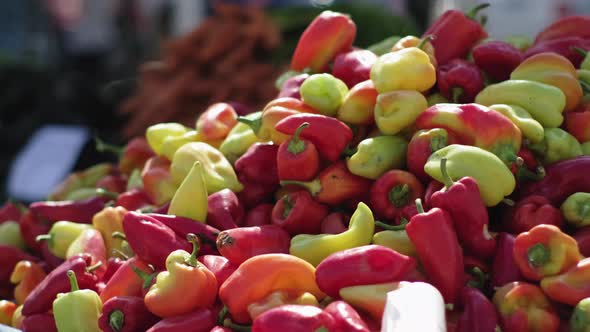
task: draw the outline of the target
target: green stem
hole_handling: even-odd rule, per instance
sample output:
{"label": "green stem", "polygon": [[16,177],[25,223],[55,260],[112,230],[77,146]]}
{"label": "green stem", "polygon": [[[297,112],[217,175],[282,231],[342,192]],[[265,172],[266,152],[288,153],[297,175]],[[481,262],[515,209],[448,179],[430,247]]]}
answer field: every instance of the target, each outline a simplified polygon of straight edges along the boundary
{"label": "green stem", "polygon": [[282,201],[284,206],[283,210],[282,217],[286,219],[290,214],[294,206],[289,195],[287,194],[282,197]]}
{"label": "green stem", "polygon": [[120,250],[115,248],[110,251],[115,255],[120,256],[122,259],[127,260],[129,259],[129,256]]}
{"label": "green stem", "polygon": [[486,280],[487,278],[485,273],[478,267],[473,267],[469,272],[469,274],[473,276],[475,280],[471,280],[468,282],[468,286],[475,288],[482,289],[485,285]]}
{"label": "green stem", "polygon": [[435,37],[432,35],[428,35],[424,37],[417,46],[417,48],[422,50],[426,43],[434,39]]}
{"label": "green stem", "polygon": [[124,313],[120,310],[113,310],[109,315],[109,325],[113,330],[117,332],[121,331],[124,325],[125,319]]}
{"label": "green stem", "polygon": [[315,180],[307,182],[300,181],[286,180],[280,181],[281,186],[291,185],[295,185],[303,187],[309,191],[312,195],[312,196],[316,196],[322,189],[322,187],[321,183],[319,179],[315,179]]}
{"label": "green stem", "polygon": [[71,287],[71,292],[77,291],[79,290],[79,286],[74,271],[70,270],[67,271],[67,276],[69,280]]}
{"label": "green stem", "polygon": [[50,241],[53,239],[53,234],[49,233],[50,234],[45,234],[39,235],[35,238],[36,242],[47,241],[49,242]]}
{"label": "green stem", "polygon": [[582,221],[583,221],[589,216],[590,212],[590,205],[587,203],[583,203],[581,208],[580,209],[579,214]]}
{"label": "green stem", "polygon": [[399,184],[394,187],[389,191],[388,196],[388,200],[397,208],[403,207],[403,206],[407,205],[408,201],[410,197],[410,190],[408,184]]}
{"label": "green stem", "polygon": [[503,203],[511,207],[514,206],[515,206],[515,202],[511,199],[507,198],[503,198],[505,199],[502,199],[502,203]]}
{"label": "green stem", "polygon": [[443,135],[436,135],[431,138],[430,145],[430,149],[431,153],[433,153],[447,146],[448,145],[448,141],[447,136]]}
{"label": "green stem", "polygon": [[475,20],[475,18],[479,11],[480,11],[490,6],[490,4],[488,3],[485,3],[478,5],[465,12],[465,16],[471,19]]}
{"label": "green stem", "polygon": [[535,267],[540,267],[548,263],[551,257],[549,249],[544,245],[540,243],[536,243],[536,244],[530,247],[527,251],[527,255],[529,263]]}
{"label": "green stem", "polygon": [[241,122],[249,126],[254,132],[256,135],[260,131],[262,124],[262,115],[261,115],[255,119],[251,119],[246,117],[240,116],[237,119],[237,121]]}
{"label": "green stem", "polygon": [[350,145],[346,145],[346,146],[342,153],[342,156],[347,157],[349,157],[355,154],[357,151],[358,150],[357,147],[351,147]]}
{"label": "green stem", "polygon": [[223,320],[223,326],[232,329],[233,331],[242,332],[250,332],[251,330],[251,326],[243,325],[236,324],[231,321],[231,319],[227,318]]}
{"label": "green stem", "polygon": [[117,231],[112,233],[112,238],[116,239],[125,240],[126,240],[126,236],[123,232],[119,232]]}
{"label": "green stem", "polygon": [[124,147],[122,147],[107,143],[99,138],[100,137],[96,136],[94,137],[95,143],[95,147],[97,151],[102,153],[107,152],[113,153],[114,154],[120,157],[123,153],[124,151]]}
{"label": "green stem", "polygon": [[579,47],[575,46],[574,46],[570,49],[576,52],[582,56],[584,57],[587,56],[588,53],[589,52]]}
{"label": "green stem", "polygon": [[227,315],[228,315],[229,311],[228,307],[224,305],[223,307],[218,314],[217,321],[218,325],[223,325],[223,323]]}
{"label": "green stem", "polygon": [[188,233],[190,234],[187,234],[187,239],[193,246],[193,250],[190,256],[186,260],[185,258],[185,263],[193,267],[196,267],[198,263],[197,258],[198,253],[200,248],[198,239],[196,235],[192,233]]}
{"label": "green stem", "polygon": [[425,213],[425,211],[423,207],[423,205],[420,198],[419,198],[415,200],[415,202],[418,213]]}
{"label": "green stem", "polygon": [[310,124],[308,122],[304,122],[297,128],[294,134],[288,144],[287,149],[290,152],[296,155],[304,151],[305,149],[305,143],[304,141],[300,139],[300,135],[303,129],[307,128]]}
{"label": "green stem", "polygon": [[407,223],[408,225],[408,220],[404,219],[402,219],[401,223],[398,225],[393,225],[387,224],[383,222],[379,221],[375,221],[375,225],[385,230],[397,231],[404,230],[405,230]]}
{"label": "green stem", "polygon": [[102,266],[102,262],[100,261],[99,261],[98,262],[91,266],[86,267],[86,272],[91,273],[93,272]]}
{"label": "green stem", "polygon": [[452,99],[453,103],[459,103],[459,100],[462,96],[464,92],[464,89],[460,87],[455,87],[451,89],[452,93]]}
{"label": "green stem", "polygon": [[440,162],[440,168],[443,180],[444,185],[446,189],[449,189],[454,183],[453,179],[452,179],[448,173],[447,168],[447,158],[442,158]]}
{"label": "green stem", "polygon": [[141,270],[134,265],[130,264],[131,269],[143,280],[142,287],[143,289],[147,289],[151,286],[153,279],[157,276],[157,272],[151,273],[153,274],[148,274],[145,272]]}
{"label": "green stem", "polygon": [[582,80],[579,80],[579,82],[583,89],[586,93],[590,93],[590,84],[589,84]]}

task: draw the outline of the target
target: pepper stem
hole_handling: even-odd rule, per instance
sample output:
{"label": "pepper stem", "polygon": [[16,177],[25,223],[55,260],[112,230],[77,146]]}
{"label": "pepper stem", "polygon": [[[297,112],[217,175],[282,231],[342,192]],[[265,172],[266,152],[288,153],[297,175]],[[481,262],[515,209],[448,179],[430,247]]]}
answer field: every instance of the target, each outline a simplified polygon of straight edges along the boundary
{"label": "pepper stem", "polygon": [[581,86],[585,92],[590,93],[590,84],[586,83],[585,81],[579,80],[579,82]]}
{"label": "pepper stem", "polygon": [[260,115],[255,119],[251,119],[247,117],[239,116],[236,120],[247,125],[253,130],[255,134],[258,134],[262,125],[262,115]]}
{"label": "pepper stem", "polygon": [[310,124],[308,122],[304,122],[297,128],[294,134],[288,144],[287,149],[290,152],[296,155],[304,151],[306,146],[304,141],[300,139],[300,135],[303,129],[307,128]]}
{"label": "pepper stem", "polygon": [[464,89],[460,87],[455,87],[451,89],[452,93],[452,99],[453,103],[459,103],[459,100],[462,96],[464,92]]}
{"label": "pepper stem", "polygon": [[109,315],[109,325],[113,330],[117,332],[121,331],[124,325],[125,319],[124,313],[120,310],[113,310]]}
{"label": "pepper stem", "polygon": [[453,179],[452,179],[448,173],[447,168],[447,158],[442,158],[440,164],[440,168],[443,180],[444,185],[446,189],[449,189],[454,183]]}
{"label": "pepper stem", "polygon": [[436,135],[431,138],[430,147],[431,154],[447,146],[448,145],[448,141],[447,136],[443,135]]}
{"label": "pepper stem", "polygon": [[408,203],[410,191],[408,184],[401,184],[394,187],[389,191],[388,196],[389,201],[397,208],[404,206]]}
{"label": "pepper stem", "polygon": [[419,198],[415,200],[415,202],[418,213],[425,213],[425,211],[423,207],[423,205],[420,198]]}
{"label": "pepper stem", "polygon": [[490,6],[490,4],[488,3],[484,3],[479,5],[478,5],[465,12],[465,16],[471,19],[475,20],[475,16],[482,10]]}
{"label": "pepper stem", "polygon": [[540,267],[548,263],[550,259],[550,252],[548,248],[544,245],[540,243],[536,243],[536,244],[530,247],[527,251],[527,255],[529,263],[535,267]]}
{"label": "pepper stem", "polygon": [[579,47],[575,46],[574,46],[570,49],[576,52],[582,56],[584,57],[587,56],[588,53],[589,52]]}
{"label": "pepper stem", "polygon": [[122,259],[127,260],[129,259],[129,256],[120,250],[115,248],[111,250],[112,254],[117,255],[115,256],[120,256]]}
{"label": "pepper stem", "polygon": [[242,332],[250,332],[251,330],[251,326],[244,325],[240,325],[232,322],[231,319],[227,318],[223,320],[223,326],[232,329],[233,331]]}
{"label": "pepper stem", "polygon": [[70,270],[67,271],[67,276],[69,280],[71,287],[71,292],[74,292],[79,290],[79,286],[74,271]]}
{"label": "pepper stem", "polygon": [[290,185],[295,185],[303,187],[309,191],[312,196],[316,196],[322,189],[322,187],[321,183],[319,179],[315,179],[315,180],[307,182],[290,180],[286,180],[280,181],[281,186]]}
{"label": "pepper stem", "polygon": [[582,220],[582,221],[586,219],[589,216],[590,212],[590,204],[589,206],[586,202],[585,204],[582,204],[582,205],[579,212],[580,217]]}
{"label": "pepper stem", "polygon": [[511,207],[514,206],[515,206],[516,202],[515,204],[514,200],[507,198],[503,198],[501,202]]}
{"label": "pepper stem", "polygon": [[229,310],[227,306],[225,304],[218,314],[217,321],[218,325],[223,325],[223,323],[225,319],[229,312]]}
{"label": "pepper stem", "polygon": [[151,274],[147,274],[147,273],[141,270],[134,265],[130,264],[131,269],[143,280],[142,286],[143,290],[149,288],[154,278],[156,277],[157,273],[155,272]]}
{"label": "pepper stem", "polygon": [[397,231],[404,230],[405,230],[407,223],[408,225],[408,220],[404,218],[403,217],[399,225],[393,225],[387,224],[383,222],[379,221],[375,221],[375,225],[385,230]]}
{"label": "pepper stem", "polygon": [[196,267],[198,263],[197,258],[198,253],[200,248],[198,239],[196,235],[192,233],[188,233],[190,234],[187,234],[187,240],[192,243],[193,247],[193,250],[190,256],[186,260],[185,258],[185,263],[193,267]]}
{"label": "pepper stem", "polygon": [[481,289],[485,286],[486,278],[487,280],[486,275],[480,268],[476,266],[471,269],[468,273],[474,277],[474,279],[467,282],[468,286],[475,288]]}
{"label": "pepper stem", "polygon": [[342,155],[345,157],[349,157],[355,154],[357,151],[358,150],[357,147],[351,147],[350,145],[346,145],[346,146],[342,152]]}
{"label": "pepper stem", "polygon": [[111,236],[115,239],[126,240],[126,235],[122,232],[121,232],[115,231],[117,232],[113,232]]}
{"label": "pepper stem", "polygon": [[423,50],[423,48],[427,42],[428,42],[434,39],[435,37],[432,35],[428,35],[424,37],[423,37],[420,42],[416,47],[419,49]]}
{"label": "pepper stem", "polygon": [[282,197],[282,200],[284,207],[282,215],[282,217],[286,219],[290,214],[294,206],[294,204],[292,203],[289,195],[286,195]]}
{"label": "pepper stem", "polygon": [[45,234],[39,235],[35,238],[36,242],[47,241],[51,241],[53,238],[53,234],[52,234],[48,233],[50,234]]}

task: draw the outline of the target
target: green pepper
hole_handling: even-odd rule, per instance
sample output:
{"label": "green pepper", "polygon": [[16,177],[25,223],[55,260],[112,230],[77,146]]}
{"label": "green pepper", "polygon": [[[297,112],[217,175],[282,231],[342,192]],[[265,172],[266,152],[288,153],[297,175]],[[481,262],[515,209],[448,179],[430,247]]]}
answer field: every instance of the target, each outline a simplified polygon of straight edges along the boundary
{"label": "green pepper", "polygon": [[335,116],[346,95],[348,92],[348,88],[343,81],[329,74],[323,73],[325,74],[315,74],[308,77],[303,83],[300,88],[301,98],[303,102],[317,110],[322,114],[330,116]]}
{"label": "green pepper", "polygon": [[582,144],[581,143],[581,147],[583,155],[590,155],[590,141],[588,142],[586,142]]}
{"label": "green pepper", "polygon": [[40,235],[36,237],[37,241],[47,240],[49,251],[57,257],[65,260],[67,251],[70,245],[84,230],[93,228],[91,225],[71,222],[67,221],[59,221],[54,223],[48,234]]}
{"label": "green pepper", "polygon": [[[225,139],[220,145],[219,150],[232,164],[241,156],[245,153],[252,144],[261,141],[256,135],[250,126],[239,121],[230,131]],[[262,115],[262,112],[255,112],[245,116],[246,119],[254,120]]]}
{"label": "green pepper", "polygon": [[348,249],[370,244],[373,236],[375,224],[372,212],[366,204],[362,202],[358,204],[356,211],[353,214],[350,221],[348,230],[338,234],[319,234],[315,235],[301,234],[294,236],[291,240],[289,254],[299,257],[316,266],[324,259],[333,253]]}
{"label": "green pepper", "polygon": [[58,294],[53,303],[53,313],[58,332],[99,332],[101,331],[98,325],[98,319],[102,310],[102,303],[99,295],[95,292],[88,289],[80,290],[77,282],[75,273],[71,270],[66,273],[70,280],[71,288],[71,292]]}
{"label": "green pepper", "polygon": [[430,94],[426,99],[429,107],[434,105],[437,104],[445,103],[449,103],[450,101],[439,92],[435,92],[437,93]]}
{"label": "green pepper", "polygon": [[527,147],[540,156],[545,164],[550,164],[559,161],[573,158],[582,155],[582,149],[580,143],[569,133],[559,128],[545,128],[543,141],[535,144],[531,144]]}
{"label": "green pepper", "polygon": [[562,204],[560,209],[566,221],[576,227],[582,227],[590,225],[590,193],[581,192],[577,192],[569,196]]}
{"label": "green pepper", "polygon": [[524,137],[528,138],[532,143],[537,143],[543,140],[544,136],[544,130],[542,125],[537,121],[523,108],[516,105],[499,104],[495,104],[488,107],[502,114],[511,120],[521,131]]}
{"label": "green pepper", "polygon": [[0,225],[0,245],[7,245],[16,247],[22,249],[26,249],[26,243],[25,243],[20,230],[20,224],[16,221],[6,221]]}
{"label": "green pepper", "polygon": [[392,249],[404,255],[415,257],[417,257],[416,249],[414,245],[409,238],[405,230],[384,230],[373,235],[373,244],[381,245]]}
{"label": "green pepper", "polygon": [[403,138],[396,136],[377,136],[377,137],[365,139],[358,144],[357,150],[347,161],[347,167],[350,172],[356,175],[371,179],[378,179],[382,174],[391,169],[403,168],[406,161],[407,142]]}
{"label": "green pepper", "polygon": [[501,202],[506,196],[512,193],[515,188],[516,182],[514,176],[510,170],[497,156],[492,153],[477,147],[457,144],[453,144],[436,151],[429,158],[424,167],[425,172],[438,181],[444,183],[445,179],[441,170],[441,158],[447,158],[446,169],[448,174],[454,181],[464,177],[471,177],[476,180],[482,199],[488,207],[494,206]]}
{"label": "green pepper", "polygon": [[162,145],[167,138],[171,137],[180,136],[184,134],[190,130],[183,125],[178,123],[160,123],[151,126],[147,128],[145,135],[149,145],[156,154],[161,155],[161,149]]}
{"label": "green pepper", "polygon": [[573,311],[570,321],[570,332],[586,332],[590,331],[590,297],[582,300],[576,305]]}
{"label": "green pepper", "polygon": [[200,161],[203,167],[203,171],[208,195],[226,188],[236,192],[243,190],[243,185],[238,181],[237,176],[231,164],[219,150],[206,143],[200,142],[192,142],[184,145],[176,151],[170,167],[172,178],[177,185],[180,185],[191,169],[196,161]]}

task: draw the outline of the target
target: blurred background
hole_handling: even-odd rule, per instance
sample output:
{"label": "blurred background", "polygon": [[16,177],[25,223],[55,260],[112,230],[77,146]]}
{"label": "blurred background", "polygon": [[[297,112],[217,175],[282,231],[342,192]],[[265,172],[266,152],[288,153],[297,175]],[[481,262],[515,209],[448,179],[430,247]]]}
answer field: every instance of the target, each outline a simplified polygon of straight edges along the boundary
{"label": "blurred background", "polygon": [[[201,0],[1,0],[0,5],[0,201],[8,198],[29,201],[41,199],[70,172],[115,157],[96,152],[93,137],[98,137],[113,144],[122,144],[131,137],[142,134],[149,124],[165,121],[178,121],[192,126],[197,115],[213,102],[234,101],[251,108],[259,108],[276,95],[274,81],[286,68],[299,36],[310,21],[323,10],[328,9],[349,13],[358,26],[356,46],[365,47],[391,36],[420,35],[431,21],[448,8],[466,9],[480,2],[471,0],[372,0],[358,1],[298,0],[205,1]],[[545,26],[559,17],[577,13],[590,13],[590,0],[489,0],[492,6],[487,9],[487,29],[493,38],[505,38],[515,34],[533,36]]]}

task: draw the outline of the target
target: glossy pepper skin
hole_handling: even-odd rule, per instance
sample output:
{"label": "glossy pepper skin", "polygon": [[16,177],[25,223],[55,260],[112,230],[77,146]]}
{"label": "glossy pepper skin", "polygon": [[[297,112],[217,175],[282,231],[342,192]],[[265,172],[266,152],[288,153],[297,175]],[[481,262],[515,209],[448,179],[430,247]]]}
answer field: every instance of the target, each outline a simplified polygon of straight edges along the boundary
{"label": "glossy pepper skin", "polygon": [[[245,153],[250,146],[259,140],[251,127],[244,123],[240,122],[233,127],[219,147],[219,151],[233,164],[239,157]],[[248,119],[254,119],[262,114],[261,112],[256,112],[245,116]]]}
{"label": "glossy pepper skin", "polygon": [[204,172],[205,172],[203,164],[199,161],[195,161],[193,165],[173,196],[168,209],[169,214],[188,218],[200,222],[205,222],[208,214],[208,195]]}
{"label": "glossy pepper skin", "polygon": [[583,29],[579,28],[590,24],[590,17],[587,15],[571,15],[558,19],[546,27],[540,32],[537,35],[535,39],[535,44],[543,41],[557,39],[570,36],[577,36],[583,38],[590,38],[590,31],[587,29]]}
{"label": "glossy pepper skin", "polygon": [[586,102],[587,103],[582,103],[582,105],[573,111],[565,114],[565,122],[564,120],[565,129],[580,142],[586,142],[590,141],[590,103]]}
{"label": "glossy pepper skin", "polygon": [[260,301],[257,301],[248,305],[248,311],[250,316],[253,321],[260,315],[269,310],[284,305],[307,305],[319,307],[320,305],[314,295],[306,292],[283,290],[278,290],[271,293]]}
{"label": "glossy pepper skin", "polygon": [[503,115],[509,119],[519,128],[522,133],[523,137],[534,143],[538,143],[542,141],[544,137],[544,127],[537,121],[523,108],[517,105],[499,104],[489,105],[489,108]]}
{"label": "glossy pepper skin", "polygon": [[221,286],[237,268],[238,266],[233,264],[226,258],[222,256],[216,255],[202,255],[197,259],[215,275],[218,285]]}
{"label": "glossy pepper skin", "polygon": [[420,260],[426,273],[431,280],[433,285],[441,292],[446,303],[455,303],[458,299],[460,291],[464,282],[463,277],[463,254],[453,227],[453,221],[447,212],[438,208],[433,208],[427,212],[424,212],[417,200],[419,214],[412,217],[406,227],[406,231],[410,239],[415,246]]}
{"label": "glossy pepper skin", "polygon": [[491,283],[493,287],[500,287],[510,282],[522,280],[522,276],[513,255],[515,239],[515,236],[511,234],[502,232],[497,235],[497,248],[492,263]]}
{"label": "glossy pepper skin", "polygon": [[576,227],[580,227],[587,226],[590,222],[590,193],[574,193],[567,198],[563,203],[560,208],[561,212],[568,223]]}
{"label": "glossy pepper skin", "polygon": [[151,327],[145,332],[170,332],[185,331],[208,332],[215,326],[216,322],[215,312],[208,308],[200,308],[187,314],[172,317],[168,317],[163,319]]}
{"label": "glossy pepper skin", "polygon": [[557,302],[564,303],[573,306],[585,298],[590,297],[590,289],[589,285],[590,275],[590,259],[585,258],[581,260],[574,266],[562,273],[557,275],[546,277],[542,279],[540,285],[546,295],[551,299]]}
{"label": "glossy pepper skin", "polygon": [[508,209],[503,221],[503,228],[514,234],[519,234],[528,231],[534,227],[541,224],[547,224],[561,227],[564,223],[562,215],[558,208],[554,207],[547,198],[539,195],[531,195],[518,202],[514,207]]}
{"label": "glossy pepper skin", "polygon": [[23,318],[20,327],[22,331],[33,332],[58,332],[54,316],[52,313],[46,312],[48,313],[36,314],[24,317]]}
{"label": "glossy pepper skin", "polygon": [[484,78],[479,69],[475,64],[462,59],[454,59],[437,68],[437,86],[442,95],[456,103],[470,103],[474,101],[475,97],[484,87]]}
{"label": "glossy pepper skin", "polygon": [[92,228],[91,225],[65,221],[59,221],[53,224],[48,234],[37,236],[36,241],[47,241],[49,250],[56,256],[65,260],[67,250],[74,240],[84,231]]}
{"label": "glossy pepper skin", "polygon": [[321,290],[329,296],[333,298],[337,298],[341,288],[358,285],[382,283],[386,282],[399,281],[410,271],[416,267],[416,262],[413,258],[406,256],[386,247],[377,245],[366,245],[337,252],[325,258],[316,268],[316,280]]}
{"label": "glossy pepper skin", "polygon": [[364,139],[358,144],[356,152],[346,160],[348,169],[352,174],[374,180],[378,179],[382,175],[389,170],[403,168],[405,164],[406,153],[408,144],[406,140],[398,136],[383,135]]}
{"label": "glossy pepper skin", "polygon": [[70,193],[78,189],[95,187],[96,184],[100,179],[114,171],[113,165],[109,163],[101,163],[70,175],[61,183],[57,187],[48,197],[48,200],[53,201],[60,201],[65,200]]}
{"label": "glossy pepper skin", "polygon": [[234,167],[239,179],[242,181],[251,182],[256,182],[267,185],[278,185],[279,181],[277,162],[277,155],[279,150],[279,146],[271,143],[255,143],[235,162]]}
{"label": "glossy pepper skin", "polygon": [[589,304],[590,300],[587,298],[577,303],[573,311],[570,321],[570,331],[575,332],[586,332],[589,326],[588,320],[590,317],[590,309]]}
{"label": "glossy pepper skin", "polygon": [[340,297],[345,301],[351,305],[362,310],[370,315],[370,317],[377,321],[382,319],[387,299],[387,293],[397,289],[400,287],[400,282],[389,282],[385,283],[353,286],[342,288],[339,293]]}
{"label": "glossy pepper skin", "polygon": [[165,214],[153,213],[148,214],[148,216],[155,219],[169,228],[178,236],[183,239],[190,233],[197,235],[201,243],[200,253],[204,255],[207,254],[216,254],[217,252],[215,240],[220,231],[212,226],[194,221],[190,219],[182,217]]}
{"label": "glossy pepper skin", "polygon": [[350,88],[351,88],[361,82],[368,80],[370,77],[370,71],[372,66],[377,59],[377,56],[372,51],[359,49],[340,54],[335,57],[332,67],[332,75],[341,80]]}
{"label": "glossy pepper skin", "polygon": [[232,264],[239,265],[248,259],[257,255],[271,253],[282,253],[287,254],[289,251],[290,237],[288,232],[279,226],[273,225],[263,225],[265,226],[242,227],[221,232],[217,239],[217,246],[220,254],[227,258]]}
{"label": "glossy pepper skin", "polygon": [[11,322],[14,314],[17,308],[17,307],[16,303],[6,300],[0,300],[0,324],[6,325],[10,325]]}
{"label": "glossy pepper skin", "polygon": [[[319,155],[315,146],[311,141],[300,138],[300,134],[305,128],[309,127],[309,123],[303,123],[297,129],[294,134],[288,141],[281,143],[276,156],[276,161],[278,172],[278,179],[283,180],[290,180],[307,181],[312,179],[318,173],[320,166],[320,162]],[[267,167],[268,163],[264,165]]]}
{"label": "glossy pepper skin", "polygon": [[408,145],[406,161],[408,170],[423,182],[426,182],[429,178],[428,174],[425,173],[424,166],[432,153],[448,145],[457,143],[457,141],[453,135],[443,128],[434,128],[432,129],[424,129],[416,131],[410,140]]}
{"label": "glossy pepper skin", "polygon": [[157,322],[158,318],[148,311],[144,303],[143,298],[130,296],[118,296],[104,302],[101,314],[98,319],[99,328],[104,332],[124,332],[145,331]]}
{"label": "glossy pepper skin", "polygon": [[523,60],[523,55],[521,51],[507,42],[501,41],[489,41],[477,45],[473,48],[472,53],[475,64],[484,72],[495,81],[503,81],[509,79],[511,73]]}
{"label": "glossy pepper skin", "polygon": [[368,326],[363,320],[355,309],[349,304],[344,301],[334,301],[324,308],[324,312],[328,313],[334,318],[335,322],[334,329],[338,331],[361,332],[368,332],[369,330]]}
{"label": "glossy pepper skin", "polygon": [[30,204],[29,209],[32,213],[50,222],[63,221],[67,221],[79,223],[91,223],[93,215],[102,210],[108,200],[103,197],[98,196],[89,198],[79,201],[58,201],[36,202]]}
{"label": "glossy pepper skin", "polygon": [[101,331],[98,326],[98,319],[102,310],[102,303],[97,293],[91,290],[85,289],[80,289],[77,283],[75,271],[69,270],[67,274],[71,284],[71,292],[58,294],[56,299],[53,302],[53,312],[58,331],[63,332],[96,332]]}
{"label": "glossy pepper skin", "polygon": [[337,112],[336,116],[339,120],[349,124],[364,125],[369,125],[374,123],[374,109],[378,93],[370,79],[357,84],[350,89],[344,98],[340,107]]}
{"label": "glossy pepper skin", "polygon": [[105,245],[101,233],[94,229],[87,229],[82,232],[70,245],[66,253],[66,259],[85,253],[90,254],[92,258],[91,265],[101,264],[95,271],[99,278],[102,278],[107,268],[107,259]]}
{"label": "glossy pepper skin", "polygon": [[542,159],[543,164],[551,164],[563,160],[571,159],[583,155],[583,152],[580,143],[571,134],[560,128],[546,128],[544,132],[544,140],[536,144],[531,144],[527,147]]}
{"label": "glossy pepper skin", "polygon": [[172,178],[170,171],[170,163],[166,158],[156,156],[147,160],[141,174],[142,181],[144,185],[144,189],[151,201],[157,205],[161,205],[169,201],[173,196],[177,187]]}
{"label": "glossy pepper skin", "polygon": [[390,92],[396,90],[412,90],[420,92],[425,92],[436,84],[436,71],[434,65],[430,62],[429,55],[418,47],[409,47],[397,51],[386,53],[380,56],[374,64],[371,69],[370,77],[376,89],[380,94]]}
{"label": "glossy pepper skin", "polygon": [[315,234],[319,233],[323,218],[327,216],[329,210],[326,206],[319,203],[314,200],[309,192],[303,190],[299,190],[294,192],[285,194],[282,198],[277,201],[272,211],[272,223],[282,228],[290,234],[294,235],[304,233],[311,234]]}
{"label": "glossy pepper skin", "polygon": [[198,241],[195,235],[192,234],[187,237],[193,245],[193,250],[191,254],[183,250],[177,250],[171,253],[166,260],[166,271],[159,273],[154,284],[145,296],[145,304],[149,311],[160,317],[170,317],[185,314],[199,308],[204,308],[212,306],[217,296],[216,292],[218,285],[214,274],[200,263],[196,258],[199,250]]}
{"label": "glossy pepper skin", "polygon": [[578,230],[572,235],[578,244],[578,247],[581,253],[584,257],[586,257],[590,256],[590,229],[589,227],[585,227]]}
{"label": "glossy pepper skin", "polygon": [[144,262],[136,257],[133,257],[123,263],[121,267],[117,270],[107,282],[105,286],[100,293],[100,296],[103,303],[106,303],[109,299],[121,296],[141,296],[143,291],[148,289],[156,275],[152,269]]}
{"label": "glossy pepper skin", "polygon": [[558,331],[560,321],[551,304],[538,286],[523,282],[511,282],[497,289],[493,297],[493,301],[500,317],[502,331],[511,332],[525,331],[544,332],[554,332]]}
{"label": "glossy pepper skin", "polygon": [[385,173],[372,184],[370,194],[370,201],[374,212],[377,217],[388,221],[392,221],[399,217],[404,207],[410,205],[418,198],[423,197],[424,188],[418,179],[411,173],[401,170],[394,169]]}
{"label": "glossy pepper skin", "polygon": [[546,277],[556,275],[561,273],[576,265],[582,258],[577,246],[576,240],[564,233],[557,226],[541,224],[533,228],[528,232],[521,233],[516,238],[514,246],[514,258],[523,276],[531,280],[540,280]]}
{"label": "glossy pepper skin", "polygon": [[551,52],[556,53],[567,58],[575,67],[578,67],[583,60],[583,56],[573,49],[576,47],[587,50],[590,49],[590,40],[575,36],[566,36],[556,39],[546,40],[536,43],[525,52],[524,57],[527,58],[540,53]]}
{"label": "glossy pepper skin", "polygon": [[118,163],[118,167],[121,172],[125,174],[131,174],[135,168],[141,170],[144,166],[147,160],[151,158],[155,155],[153,151],[150,147],[147,141],[144,137],[135,137],[129,141],[123,150]]}
{"label": "glossy pepper skin", "polygon": [[237,123],[237,114],[234,108],[230,104],[224,103],[216,103],[209,106],[199,117],[195,127],[197,131],[206,141],[220,139],[224,139],[230,131]]}
{"label": "glossy pepper skin", "polygon": [[290,68],[293,70],[301,71],[308,68],[313,72],[320,72],[324,70],[330,61],[340,53],[350,50],[356,34],[356,25],[348,16],[340,13],[329,11],[322,11],[308,26],[299,39],[297,46],[292,57]]}
{"label": "glossy pepper skin", "polygon": [[100,232],[104,241],[107,255],[112,256],[113,249],[122,250],[122,239],[113,237],[112,234],[115,232],[123,232],[123,227],[122,223],[124,215],[127,213],[127,209],[118,206],[116,207],[107,207],[98,213],[94,215],[92,222],[95,229]]}
{"label": "glossy pepper skin", "polygon": [[374,120],[381,133],[388,135],[394,135],[413,125],[419,115],[427,109],[428,105],[426,98],[419,92],[412,90],[396,90],[382,93],[377,96],[374,112]]}
{"label": "glossy pepper skin", "polygon": [[460,298],[461,306],[463,309],[458,321],[457,332],[490,332],[495,331],[499,324],[497,313],[493,303],[480,291],[471,287],[464,287],[461,292]]}
{"label": "glossy pepper skin", "polygon": [[35,262],[39,260],[38,258],[30,255],[18,248],[12,246],[4,245],[0,245],[0,287],[12,287],[10,280],[11,275],[16,265],[21,261],[25,260]]}
{"label": "glossy pepper skin", "polygon": [[244,220],[243,226],[259,226],[269,224],[272,222],[272,212],[274,205],[270,203],[260,203],[250,209],[246,214]]}
{"label": "glossy pepper skin", "polygon": [[1,224],[7,221],[18,221],[22,215],[26,210],[22,210],[22,206],[18,203],[10,201],[6,201],[0,208],[0,224]]}
{"label": "glossy pepper skin", "polygon": [[14,292],[14,298],[17,304],[23,304],[27,297],[38,284],[42,282],[47,275],[40,265],[34,262],[26,260],[22,260],[15,265],[10,277],[10,282],[16,285]]}
{"label": "glossy pepper skin", "polygon": [[391,48],[391,51],[395,52],[405,48],[414,47],[418,47],[428,54],[430,61],[436,68],[438,64],[435,55],[435,51],[434,47],[431,42],[432,38],[429,36],[422,38],[417,38],[419,37],[409,35],[397,40]]}
{"label": "glossy pepper skin", "polygon": [[357,208],[351,218],[348,230],[338,234],[319,234],[315,235],[301,234],[292,238],[289,253],[294,256],[301,258],[315,266],[319,264],[327,257],[335,252],[370,244],[373,236],[375,224],[373,215],[369,207],[365,203],[359,202]]}
{"label": "glossy pepper skin", "polygon": [[252,332],[266,332],[275,331],[278,329],[285,329],[291,331],[311,332],[321,330],[334,331],[335,321],[333,317],[319,308],[311,306],[295,305],[286,305],[269,310],[254,320],[252,327]]}
{"label": "glossy pepper skin", "polygon": [[207,223],[212,226],[221,230],[236,228],[242,223],[245,212],[235,193],[228,189],[224,189],[220,191],[208,196],[208,204]]}

